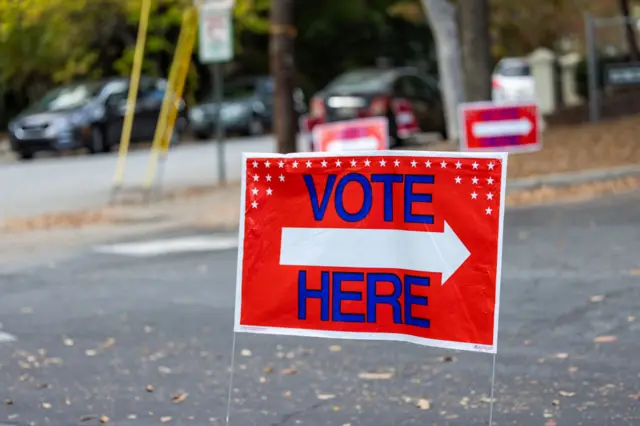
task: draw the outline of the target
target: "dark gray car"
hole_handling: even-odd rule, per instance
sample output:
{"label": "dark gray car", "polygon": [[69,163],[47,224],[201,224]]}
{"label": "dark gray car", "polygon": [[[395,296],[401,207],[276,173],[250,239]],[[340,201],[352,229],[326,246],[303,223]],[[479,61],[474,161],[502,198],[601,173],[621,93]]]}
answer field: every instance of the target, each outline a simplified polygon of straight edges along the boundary
{"label": "dark gray car", "polygon": [[[41,99],[33,104],[8,124],[12,149],[23,159],[31,159],[35,153],[42,151],[52,151],[59,152],[85,148],[91,153],[109,152],[114,145],[119,143],[125,116],[129,86],[129,78],[120,77],[94,82],[82,82],[65,85],[52,90]],[[166,80],[143,76],[140,81],[131,136],[131,142],[152,141],[158,119],[166,86]],[[185,102],[181,102],[179,117],[176,123],[176,138],[187,127]]]}
{"label": "dark gray car", "polygon": [[[260,76],[258,77],[247,77],[235,80],[225,85],[223,93],[223,100],[220,117],[226,131],[232,133],[240,133],[246,135],[259,135],[272,128],[273,120],[273,103],[274,83],[271,76]],[[198,139],[207,139],[212,137],[215,131],[215,120],[217,108],[212,98],[208,98],[206,101],[191,108],[189,114],[190,127]],[[296,109],[299,115],[304,114],[306,107],[302,91],[297,89],[294,96]]]}

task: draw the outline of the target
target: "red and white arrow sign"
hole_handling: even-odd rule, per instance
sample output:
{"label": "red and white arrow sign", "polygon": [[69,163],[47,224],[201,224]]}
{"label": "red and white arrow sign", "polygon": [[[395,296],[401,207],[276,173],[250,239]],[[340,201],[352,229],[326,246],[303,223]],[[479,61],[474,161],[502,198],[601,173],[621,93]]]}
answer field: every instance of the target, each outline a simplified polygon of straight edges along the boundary
{"label": "red and white arrow sign", "polygon": [[[470,252],[445,220],[443,233],[432,232],[393,230],[321,228],[283,228],[280,261],[280,265],[305,266],[372,268],[395,269],[442,273],[442,285],[469,258]],[[310,246],[318,249],[307,250]]]}

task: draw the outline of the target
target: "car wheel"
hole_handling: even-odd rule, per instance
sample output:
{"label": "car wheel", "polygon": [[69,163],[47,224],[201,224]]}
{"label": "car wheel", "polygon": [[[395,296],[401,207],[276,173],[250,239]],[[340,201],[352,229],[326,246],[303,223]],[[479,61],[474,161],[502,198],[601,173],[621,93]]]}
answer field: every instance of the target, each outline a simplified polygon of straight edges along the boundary
{"label": "car wheel", "polygon": [[22,160],[32,160],[34,157],[34,153],[29,151],[22,151],[18,153],[19,158]]}
{"label": "car wheel", "polygon": [[254,116],[249,123],[248,131],[249,135],[254,136],[258,136],[264,134],[265,130],[265,127],[263,122],[260,117],[256,116]]}
{"label": "car wheel", "polygon": [[107,144],[104,136],[104,132],[100,128],[96,127],[92,127],[89,141],[88,145],[89,153],[94,154],[104,153],[109,151],[109,144]]}

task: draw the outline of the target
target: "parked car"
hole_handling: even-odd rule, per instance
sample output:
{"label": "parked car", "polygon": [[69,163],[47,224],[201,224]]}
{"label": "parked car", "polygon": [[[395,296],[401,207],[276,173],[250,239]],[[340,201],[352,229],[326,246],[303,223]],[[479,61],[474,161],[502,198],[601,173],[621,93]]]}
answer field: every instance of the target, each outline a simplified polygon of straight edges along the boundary
{"label": "parked car", "polygon": [[388,117],[390,142],[392,146],[400,144],[404,141],[424,132],[439,132],[446,138],[446,127],[438,82],[431,77],[423,75],[413,68],[397,68],[387,69],[372,68],[349,71],[337,77],[311,99],[310,115],[313,120],[328,122],[378,116]]}
{"label": "parked car", "polygon": [[[129,85],[128,77],[106,79],[95,82],[84,82],[69,84],[53,89],[10,122],[9,127],[11,147],[22,159],[31,159],[35,153],[42,151],[64,151],[86,148],[93,154],[110,151],[113,146],[119,144],[126,110]],[[166,87],[166,80],[143,76],[140,81],[131,136],[131,142],[151,141],[154,135]],[[175,139],[187,128],[187,113],[185,103],[181,101],[174,135]]]}
{"label": "parked car", "polygon": [[535,87],[534,80],[531,73],[530,65],[525,58],[512,57],[502,59],[497,63],[492,76],[492,99],[496,102],[523,102],[535,100]]}
{"label": "parked car", "polygon": [[[259,76],[257,77],[247,77],[234,80],[224,85],[222,107],[220,113],[220,117],[227,132],[235,132],[247,135],[261,135],[273,126],[273,108],[274,82],[271,76]],[[213,98],[208,98],[206,101],[191,108],[189,119],[191,128],[196,137],[200,139],[210,139],[215,133],[215,120],[217,108]],[[296,89],[294,97],[296,111],[300,115],[306,111],[304,96],[300,89]]]}

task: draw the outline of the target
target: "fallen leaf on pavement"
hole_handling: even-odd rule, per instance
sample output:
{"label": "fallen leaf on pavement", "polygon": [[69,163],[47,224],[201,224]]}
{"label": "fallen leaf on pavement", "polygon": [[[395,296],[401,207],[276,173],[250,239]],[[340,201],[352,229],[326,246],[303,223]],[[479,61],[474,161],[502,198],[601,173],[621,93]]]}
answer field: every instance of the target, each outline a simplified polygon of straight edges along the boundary
{"label": "fallen leaf on pavement", "polygon": [[264,373],[268,374],[273,372],[273,368],[271,367],[265,367],[263,370]]}
{"label": "fallen leaf on pavement", "polygon": [[615,336],[598,336],[600,337],[596,337],[594,340],[595,343],[609,343],[617,341],[617,337]]}
{"label": "fallen leaf on pavement", "polygon": [[294,368],[288,368],[281,371],[282,376],[283,375],[291,375],[297,373],[297,370]]}
{"label": "fallen leaf on pavement", "polygon": [[167,423],[171,421],[172,419],[172,417],[170,416],[163,416],[165,417],[161,417],[160,420],[161,423]]}
{"label": "fallen leaf on pavement", "polygon": [[390,379],[393,375],[393,373],[389,372],[362,372],[357,376],[361,379],[366,380],[386,380]]}
{"label": "fallen leaf on pavement", "polygon": [[552,405],[557,406],[561,405],[560,404],[560,401],[556,399],[552,401]]}
{"label": "fallen leaf on pavement", "polygon": [[184,402],[187,398],[189,394],[185,392],[181,393],[177,393],[173,395],[171,399],[173,403],[180,403]]}
{"label": "fallen leaf on pavement", "polygon": [[431,404],[429,400],[423,398],[419,398],[416,404],[417,408],[421,409],[422,410],[430,410],[431,408]]}
{"label": "fallen leaf on pavement", "polygon": [[42,407],[46,409],[49,409],[53,406],[49,403],[45,402],[43,404],[42,402]]}
{"label": "fallen leaf on pavement", "polygon": [[111,420],[110,419],[108,416],[104,415],[101,415],[99,419],[100,423],[107,423]]}
{"label": "fallen leaf on pavement", "polygon": [[333,406],[332,409],[334,412],[337,412],[341,410],[342,409],[338,406]]}
{"label": "fallen leaf on pavement", "polygon": [[259,382],[262,383],[266,383],[267,380],[266,377],[262,376],[259,378]]}
{"label": "fallen leaf on pavement", "polygon": [[133,420],[137,419],[137,415],[135,414],[129,414],[127,417],[127,419]]}
{"label": "fallen leaf on pavement", "polygon": [[89,357],[93,357],[93,356],[97,355],[97,351],[95,350],[90,349],[85,351],[85,355]]}
{"label": "fallen leaf on pavement", "polygon": [[633,322],[636,318],[633,316],[628,316],[627,321],[629,322]]}
{"label": "fallen leaf on pavement", "polygon": [[575,392],[572,392],[561,390],[558,392],[560,396],[567,397],[571,397],[575,395]]}
{"label": "fallen leaf on pavement", "polygon": [[5,405],[13,405],[14,403],[14,401],[10,399],[5,399],[4,402]]}
{"label": "fallen leaf on pavement", "polygon": [[632,394],[628,396],[632,399],[640,400],[640,393],[636,394]]}
{"label": "fallen leaf on pavement", "polygon": [[80,418],[81,423],[82,422],[86,422],[94,419],[97,417],[94,415],[85,415]]}
{"label": "fallen leaf on pavement", "polygon": [[566,353],[558,353],[554,355],[554,358],[560,359],[564,359],[568,358],[569,355]]}
{"label": "fallen leaf on pavement", "polygon": [[289,397],[293,394],[292,393],[291,391],[285,391],[283,394],[283,396],[288,397]]}
{"label": "fallen leaf on pavement", "polygon": [[72,400],[71,402],[70,398],[67,397],[64,399],[65,405],[69,405],[68,406],[72,404]]}
{"label": "fallen leaf on pavement", "polygon": [[451,362],[455,361],[455,357],[451,356],[444,356],[439,359],[443,362]]}
{"label": "fallen leaf on pavement", "polygon": [[572,366],[568,368],[568,372],[570,373],[574,373],[578,371],[579,369],[578,367]]}
{"label": "fallen leaf on pavement", "polygon": [[147,385],[146,387],[145,385],[145,390],[150,393],[153,392],[154,392],[154,387],[151,385]]}
{"label": "fallen leaf on pavement", "polygon": [[250,350],[246,349],[242,349],[241,352],[241,356],[247,357],[251,357],[252,356],[252,352]]}
{"label": "fallen leaf on pavement", "polygon": [[318,394],[317,397],[320,400],[327,400],[335,398],[335,395],[331,394]]}
{"label": "fallen leaf on pavement", "polygon": [[635,275],[636,276],[640,275],[640,269],[632,269],[630,272],[631,275]]}
{"label": "fallen leaf on pavement", "polygon": [[546,422],[545,422],[544,426],[557,426],[557,422],[555,420],[551,419]]}
{"label": "fallen leaf on pavement", "polygon": [[595,303],[596,302],[600,302],[604,300],[605,298],[605,296],[603,295],[595,295],[590,297],[590,301]]}
{"label": "fallen leaf on pavement", "polygon": [[63,340],[63,344],[66,346],[72,346],[74,345],[74,341],[71,339],[67,338]]}
{"label": "fallen leaf on pavement", "polygon": [[102,343],[102,347],[106,349],[114,345],[115,343],[115,339],[112,337],[111,337],[106,340],[106,341]]}
{"label": "fallen leaf on pavement", "polygon": [[342,350],[341,346],[337,345],[333,345],[329,347],[329,350],[332,352],[338,352]]}

